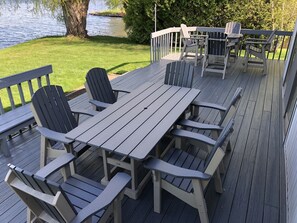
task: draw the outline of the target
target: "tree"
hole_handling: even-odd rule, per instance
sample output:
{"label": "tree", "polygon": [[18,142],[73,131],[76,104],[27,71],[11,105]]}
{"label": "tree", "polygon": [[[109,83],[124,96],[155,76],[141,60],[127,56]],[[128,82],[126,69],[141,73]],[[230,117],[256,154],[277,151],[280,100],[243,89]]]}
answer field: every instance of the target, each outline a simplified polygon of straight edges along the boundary
{"label": "tree", "polygon": [[[54,15],[58,15],[60,11],[62,14],[62,18],[65,23],[66,29],[66,35],[71,35],[79,37],[84,38],[88,37],[86,27],[87,21],[86,21],[89,4],[89,0],[30,0],[34,3],[36,11],[41,11],[43,7],[51,11]],[[18,5],[21,0],[13,0],[15,1],[9,0],[13,4]],[[0,0],[0,2],[4,0]]]}

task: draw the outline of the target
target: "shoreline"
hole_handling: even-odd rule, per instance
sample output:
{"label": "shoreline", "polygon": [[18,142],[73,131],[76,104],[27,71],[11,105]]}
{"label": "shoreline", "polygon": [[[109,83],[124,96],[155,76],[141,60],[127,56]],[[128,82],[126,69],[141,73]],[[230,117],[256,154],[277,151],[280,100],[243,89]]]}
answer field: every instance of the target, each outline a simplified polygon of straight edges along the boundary
{"label": "shoreline", "polygon": [[93,11],[95,12],[91,12],[88,14],[94,16],[98,16],[111,17],[121,18],[126,14],[123,12],[118,12],[102,11]]}

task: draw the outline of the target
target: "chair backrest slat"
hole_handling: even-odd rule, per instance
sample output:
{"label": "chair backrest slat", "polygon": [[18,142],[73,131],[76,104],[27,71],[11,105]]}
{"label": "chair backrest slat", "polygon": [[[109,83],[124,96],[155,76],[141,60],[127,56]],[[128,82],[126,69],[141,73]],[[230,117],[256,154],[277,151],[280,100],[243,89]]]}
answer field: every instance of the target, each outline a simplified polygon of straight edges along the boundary
{"label": "chair backrest slat", "polygon": [[117,100],[113,92],[106,70],[102,68],[91,68],[93,69],[89,70],[86,76],[86,80],[88,87],[90,91],[90,94],[94,100],[96,100],[107,103],[112,104]]}
{"label": "chair backrest slat", "polygon": [[58,86],[51,85],[47,86],[41,88],[36,91],[32,98],[32,104],[36,113],[37,117],[35,118],[39,125],[46,127],[57,132],[66,133],[75,128],[78,124],[74,117],[72,113],[66,97],[63,91],[62,87]]}
{"label": "chair backrest slat", "polygon": [[176,62],[169,63],[166,68],[165,78],[164,80],[164,84],[172,85],[177,86],[190,88],[192,87],[194,72],[194,67],[188,63],[187,63],[183,61],[174,61]]}

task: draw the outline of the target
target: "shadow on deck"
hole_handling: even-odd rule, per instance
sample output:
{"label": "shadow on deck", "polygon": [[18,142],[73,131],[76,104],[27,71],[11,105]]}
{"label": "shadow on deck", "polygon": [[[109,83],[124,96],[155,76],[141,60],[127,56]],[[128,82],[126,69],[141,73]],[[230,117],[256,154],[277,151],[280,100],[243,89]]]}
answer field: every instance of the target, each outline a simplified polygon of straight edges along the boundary
{"label": "shadow on deck", "polygon": [[[282,146],[281,100],[280,80],[283,67],[283,61],[268,61],[268,75],[263,76],[260,68],[249,66],[247,73],[243,72],[242,60],[238,59],[236,63],[232,63],[227,72],[226,79],[222,80],[221,75],[208,73],[201,79],[201,66],[197,66],[194,81],[194,87],[202,91],[197,99],[223,104],[230,99],[237,87],[243,87],[243,96],[236,115],[235,124],[235,130],[231,138],[232,150],[226,156],[227,171],[223,178],[224,193],[220,195],[215,193],[212,182],[205,193],[210,220],[215,223],[234,222],[285,222],[285,193],[284,162]],[[39,149],[40,139],[39,134],[34,128],[8,141],[12,157],[6,158],[1,154],[0,159],[1,170],[0,177],[0,222],[26,222],[26,211],[25,206],[3,181],[8,169],[6,163],[12,163],[33,172],[37,171],[39,167]],[[153,212],[153,198],[152,183],[149,183],[138,200],[132,200],[125,197],[123,204],[123,222],[164,222],[199,222],[199,218],[196,210],[165,192],[163,194],[162,211],[160,215]],[[112,80],[112,85],[126,89],[133,90],[143,83],[149,81],[163,81],[166,65],[170,60],[163,60],[147,67],[133,71]],[[97,150],[90,150],[79,159],[78,170],[81,174],[99,181],[103,176],[102,162]],[[84,107],[89,106],[86,93],[77,97],[71,101],[72,107]],[[200,115],[212,122],[217,119],[218,113],[201,110]]]}

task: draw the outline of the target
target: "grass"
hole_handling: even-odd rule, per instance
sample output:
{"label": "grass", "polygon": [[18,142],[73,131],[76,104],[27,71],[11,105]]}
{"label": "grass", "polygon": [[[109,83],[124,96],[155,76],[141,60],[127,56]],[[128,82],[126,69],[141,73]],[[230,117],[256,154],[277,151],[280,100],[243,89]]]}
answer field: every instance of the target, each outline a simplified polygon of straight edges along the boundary
{"label": "grass", "polygon": [[[51,74],[51,83],[61,85],[65,92],[70,92],[84,85],[86,72],[93,67],[101,67],[106,69],[110,74],[122,74],[135,69],[146,66],[150,63],[150,53],[148,45],[142,45],[133,43],[126,38],[99,36],[83,39],[64,37],[51,37],[38,39],[0,50],[0,59],[1,63],[0,70],[0,78],[49,64],[53,65],[53,74]],[[4,106],[9,102],[4,100],[8,97],[1,97]]]}

